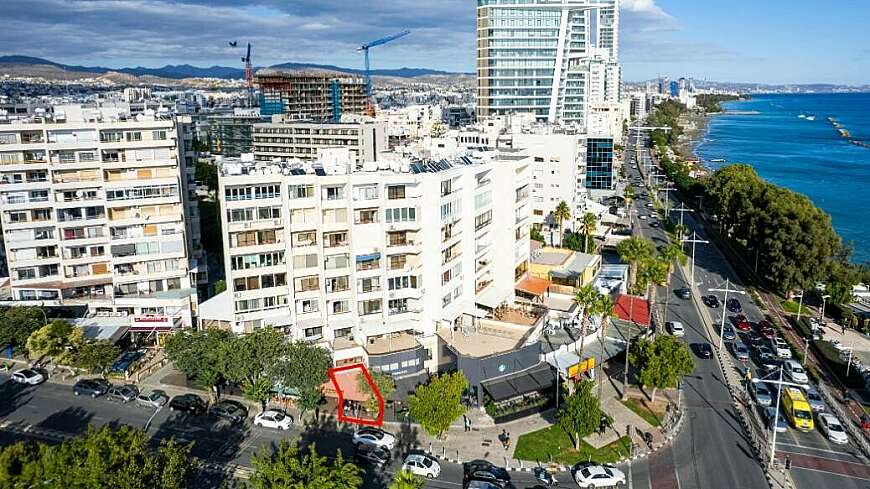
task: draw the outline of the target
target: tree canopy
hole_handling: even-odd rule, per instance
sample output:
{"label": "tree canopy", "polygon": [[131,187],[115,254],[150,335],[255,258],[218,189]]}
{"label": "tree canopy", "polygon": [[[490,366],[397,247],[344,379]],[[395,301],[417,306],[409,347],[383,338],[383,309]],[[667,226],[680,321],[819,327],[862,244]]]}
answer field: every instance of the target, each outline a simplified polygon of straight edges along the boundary
{"label": "tree canopy", "polygon": [[273,377],[281,386],[296,390],[299,394],[297,404],[304,412],[315,408],[320,402],[322,395],[321,386],[329,380],[328,370],[332,365],[331,355],[326,349],[304,342],[293,342],[286,345],[284,354],[272,370]]}
{"label": "tree canopy", "polygon": [[595,397],[592,391],[594,382],[585,380],[577,384],[573,393],[565,398],[565,401],[561,409],[557,414],[557,423],[573,440],[575,450],[578,450],[582,438],[594,432],[600,425],[603,413],[600,408],[599,399]]}
{"label": "tree canopy", "polygon": [[621,259],[629,263],[629,272],[630,270],[629,284],[632,285],[636,282],[638,269],[639,264],[652,258],[655,251],[655,247],[653,243],[647,239],[640,237],[631,237],[620,242],[617,246],[616,250]]}
{"label": "tree canopy", "polygon": [[234,342],[234,337],[230,332],[213,328],[202,330],[180,330],[167,338],[164,347],[166,355],[173,363],[177,369],[202,386],[210,388],[217,384],[224,374],[227,362],[225,355],[228,344]]}
{"label": "tree canopy", "polygon": [[[375,386],[383,399],[386,400],[395,390],[395,382],[391,375],[378,371],[372,371],[370,375]],[[372,391],[371,387],[368,383],[368,381],[364,375],[357,375],[357,381],[360,392],[371,392],[369,399],[362,404],[364,408],[376,418],[379,407],[379,403],[377,398]]]}
{"label": "tree canopy", "polygon": [[406,470],[398,470],[395,474],[389,489],[422,489],[425,484],[425,480],[411,472]]}
{"label": "tree canopy", "polygon": [[356,489],[362,486],[362,470],[351,462],[345,461],[340,450],[334,460],[318,454],[315,445],[311,444],[305,452],[299,450],[297,445],[282,441],[274,451],[267,447],[263,448],[259,454],[254,456],[251,461],[255,471],[246,484],[247,489]]}
{"label": "tree canopy", "polygon": [[30,335],[39,328],[45,325],[45,319],[41,310],[37,307],[9,307],[0,309],[0,348],[7,345],[11,345],[16,348],[24,347]]}
{"label": "tree canopy", "polygon": [[410,415],[419,422],[427,433],[434,436],[440,435],[449,428],[450,424],[461,416],[466,410],[461,401],[461,396],[468,386],[468,381],[460,371],[433,376],[429,383],[417,387],[414,393],[409,396],[408,402]]}
{"label": "tree canopy", "polygon": [[50,357],[58,364],[71,365],[71,350],[84,343],[83,329],[74,327],[64,319],[57,319],[31,333],[27,340],[26,347],[31,356],[37,357],[41,360],[46,357]]}
{"label": "tree canopy", "polygon": [[638,379],[642,385],[653,387],[652,398],[654,403],[657,388],[671,388],[676,387],[680,379],[694,370],[694,361],[688,347],[674,336],[668,335],[659,335],[652,341],[645,339],[640,339],[633,344],[630,353],[630,361],[638,370]]}
{"label": "tree canopy", "polygon": [[86,342],[75,349],[71,355],[71,366],[84,370],[89,373],[97,372],[104,375],[113,364],[120,354],[122,350],[110,341],[105,340]]}

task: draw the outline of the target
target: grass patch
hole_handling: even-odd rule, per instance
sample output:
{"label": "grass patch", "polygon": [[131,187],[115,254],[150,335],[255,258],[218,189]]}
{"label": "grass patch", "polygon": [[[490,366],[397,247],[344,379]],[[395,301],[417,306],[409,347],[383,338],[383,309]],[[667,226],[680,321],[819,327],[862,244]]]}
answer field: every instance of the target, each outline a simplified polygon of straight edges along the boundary
{"label": "grass patch", "polygon": [[801,306],[800,303],[789,300],[785,300],[780,302],[785,311],[791,314],[797,314],[800,307],[801,310],[801,315],[810,315],[811,311],[808,306]]}
{"label": "grass patch", "polygon": [[537,461],[544,463],[551,461],[566,465],[572,465],[578,462],[590,460],[600,463],[612,463],[628,455],[631,441],[626,435],[614,442],[597,449],[581,440],[580,450],[575,452],[571,439],[566,432],[556,425],[539,430],[521,435],[517,441],[514,458],[529,461]]}
{"label": "grass patch", "polygon": [[624,401],[620,401],[623,405],[645,420],[646,422],[655,427],[659,427],[661,424],[661,420],[663,413],[657,413],[647,405],[645,401],[634,399],[629,399]]}

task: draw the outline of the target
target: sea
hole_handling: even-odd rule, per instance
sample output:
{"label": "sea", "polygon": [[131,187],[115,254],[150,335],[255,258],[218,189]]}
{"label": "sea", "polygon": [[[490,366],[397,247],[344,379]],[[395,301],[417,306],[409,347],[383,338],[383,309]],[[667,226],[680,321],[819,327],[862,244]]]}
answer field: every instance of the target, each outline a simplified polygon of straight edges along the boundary
{"label": "sea", "polygon": [[[805,195],[832,217],[832,223],[844,242],[852,244],[854,262],[870,262],[870,147],[862,147],[841,136],[828,118],[833,118],[849,132],[852,139],[870,144],[870,93],[845,93],[841,94],[754,94],[750,100],[723,103],[725,113],[711,117],[705,134],[696,145],[696,153],[709,168],[715,169],[731,163],[744,163],[752,165],[760,176],[769,181]],[[710,162],[722,159],[726,162]]]}

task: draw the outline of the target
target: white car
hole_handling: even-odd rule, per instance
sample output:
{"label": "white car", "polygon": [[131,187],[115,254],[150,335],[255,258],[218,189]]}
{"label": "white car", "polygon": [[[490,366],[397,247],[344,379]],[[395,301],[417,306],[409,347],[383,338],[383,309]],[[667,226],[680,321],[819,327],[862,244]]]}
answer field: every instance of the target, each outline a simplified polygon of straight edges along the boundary
{"label": "white car", "polygon": [[668,322],[667,325],[670,332],[673,336],[683,337],[685,333],[685,330],[681,322],[675,321],[673,322]]}
{"label": "white car", "polygon": [[783,363],[784,371],[789,377],[792,381],[801,384],[807,384],[809,381],[806,371],[801,366],[799,363],[793,360],[788,360]]}
{"label": "white car", "polygon": [[364,427],[357,430],[353,435],[352,442],[354,445],[365,444],[381,447],[391,450],[396,446],[396,438],[391,434],[376,428]]}
{"label": "white car", "polygon": [[253,423],[255,426],[283,430],[287,430],[293,425],[293,418],[282,411],[278,410],[266,410],[255,416]]}
{"label": "white car", "polygon": [[786,341],[779,337],[775,337],[770,340],[771,347],[779,358],[788,359],[792,359],[792,353]]}
{"label": "white car", "polygon": [[45,381],[45,377],[36,370],[24,368],[12,373],[11,380],[17,383],[29,385],[37,385]]}
{"label": "white car", "polygon": [[409,454],[405,459],[402,469],[409,471],[418,476],[425,477],[431,479],[437,478],[440,474],[441,468],[439,463],[432,458],[421,454]]}
{"label": "white car", "polygon": [[587,465],[575,471],[574,476],[576,482],[582,488],[591,488],[611,487],[615,486],[619,488],[624,487],[626,481],[626,477],[624,473],[612,466],[608,465]]}
{"label": "white car", "polygon": [[650,202],[646,204],[646,207],[651,208],[655,207],[653,206],[655,205],[651,202]]}
{"label": "white car", "polygon": [[848,444],[848,437],[843,426],[836,417],[831,414],[825,413],[820,413],[817,417],[821,430],[828,438],[831,442],[841,444]]}
{"label": "white car", "polygon": [[642,220],[646,220],[648,219],[646,215],[639,215],[638,218]]}

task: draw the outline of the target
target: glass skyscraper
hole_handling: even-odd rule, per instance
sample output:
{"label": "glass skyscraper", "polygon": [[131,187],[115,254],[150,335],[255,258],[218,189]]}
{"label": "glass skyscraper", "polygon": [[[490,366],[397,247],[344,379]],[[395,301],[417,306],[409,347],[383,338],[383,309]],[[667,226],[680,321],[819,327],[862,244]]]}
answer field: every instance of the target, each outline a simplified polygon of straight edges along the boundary
{"label": "glass skyscraper", "polygon": [[613,138],[587,138],[586,171],[586,188],[593,190],[611,190],[613,186]]}
{"label": "glass skyscraper", "polygon": [[618,0],[478,0],[477,15],[477,104],[479,117],[515,113],[534,113],[540,121],[585,127],[589,105],[618,102],[621,81],[618,60]]}

